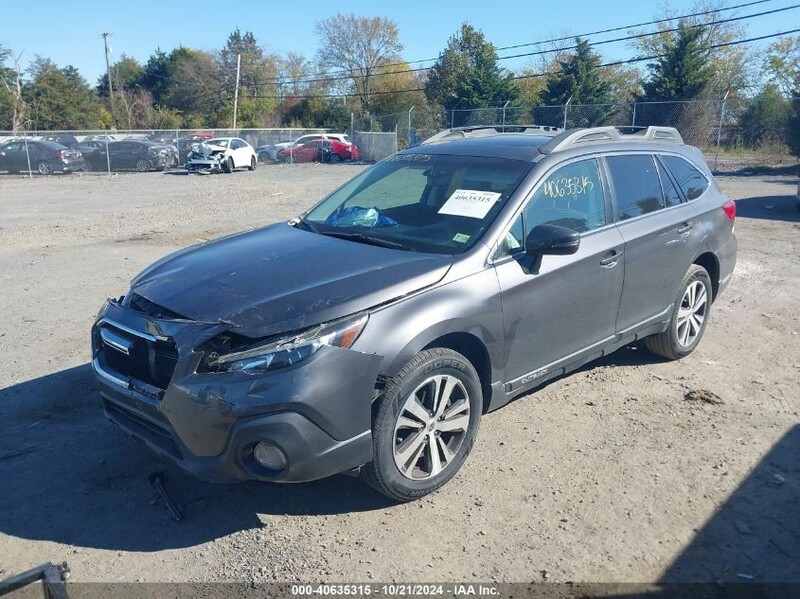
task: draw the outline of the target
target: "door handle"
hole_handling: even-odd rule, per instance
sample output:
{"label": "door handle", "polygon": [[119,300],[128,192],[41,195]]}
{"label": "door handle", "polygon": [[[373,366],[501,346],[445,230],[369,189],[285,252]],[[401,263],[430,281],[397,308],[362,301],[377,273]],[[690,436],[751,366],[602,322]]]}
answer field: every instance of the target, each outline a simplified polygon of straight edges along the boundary
{"label": "door handle", "polygon": [[605,255],[600,261],[600,265],[604,267],[612,267],[616,265],[619,260],[622,256],[622,253],[612,250]]}
{"label": "door handle", "polygon": [[688,222],[684,222],[677,230],[678,234],[682,235],[687,233],[693,228],[692,224]]}

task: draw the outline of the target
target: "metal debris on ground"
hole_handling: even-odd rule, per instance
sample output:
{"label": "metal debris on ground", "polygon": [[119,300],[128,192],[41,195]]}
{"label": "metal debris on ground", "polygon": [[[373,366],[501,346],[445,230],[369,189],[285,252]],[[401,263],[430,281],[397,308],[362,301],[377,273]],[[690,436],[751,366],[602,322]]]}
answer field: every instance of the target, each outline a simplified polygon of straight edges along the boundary
{"label": "metal debris on ground", "polygon": [[0,581],[0,596],[12,593],[21,588],[42,580],[44,587],[44,596],[53,599],[69,599],[65,583],[70,574],[70,569],[65,561],[58,565],[48,562],[37,567],[17,575],[12,576]]}
{"label": "metal debris on ground", "polygon": [[176,505],[166,491],[163,484],[164,480],[164,474],[160,471],[155,471],[148,476],[148,480],[154,490],[163,500],[171,516],[175,522],[180,522],[182,519],[182,514]]}
{"label": "metal debris on ground", "polygon": [[702,401],[702,402],[714,405],[720,405],[724,403],[720,397],[711,391],[704,389],[695,389],[685,393],[684,399],[690,401]]}

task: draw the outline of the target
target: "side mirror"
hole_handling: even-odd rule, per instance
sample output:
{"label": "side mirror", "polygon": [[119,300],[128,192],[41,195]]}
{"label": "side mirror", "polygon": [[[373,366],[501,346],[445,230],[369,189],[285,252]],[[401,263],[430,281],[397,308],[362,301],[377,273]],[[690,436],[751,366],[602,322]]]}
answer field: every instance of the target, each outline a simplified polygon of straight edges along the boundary
{"label": "side mirror", "polygon": [[546,224],[535,226],[526,237],[525,244],[526,255],[538,257],[544,255],[568,255],[576,253],[580,245],[580,233],[572,229],[556,225]]}

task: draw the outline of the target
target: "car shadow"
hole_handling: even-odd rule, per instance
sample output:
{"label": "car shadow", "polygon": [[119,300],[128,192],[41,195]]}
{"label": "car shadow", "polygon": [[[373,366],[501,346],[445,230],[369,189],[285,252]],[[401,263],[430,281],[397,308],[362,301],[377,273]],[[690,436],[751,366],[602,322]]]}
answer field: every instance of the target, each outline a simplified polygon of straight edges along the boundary
{"label": "car shadow", "polygon": [[736,209],[737,217],[792,222],[800,222],[800,212],[796,198],[793,193],[792,195],[779,195],[757,197],[741,199],[736,201]]}
{"label": "car shadow", "polygon": [[[198,480],[151,452],[143,443],[126,435],[104,417],[89,365],[83,365],[0,389],[0,404],[4,415],[0,443],[0,532],[20,538],[58,542],[83,547],[145,552],[193,546],[243,530],[263,527],[258,514],[288,516],[349,513],[389,507],[391,502],[356,479],[340,475],[308,484],[284,485],[258,483],[216,484]],[[148,475],[157,469],[166,473],[165,488],[183,513],[184,520],[175,524],[148,483]]]}

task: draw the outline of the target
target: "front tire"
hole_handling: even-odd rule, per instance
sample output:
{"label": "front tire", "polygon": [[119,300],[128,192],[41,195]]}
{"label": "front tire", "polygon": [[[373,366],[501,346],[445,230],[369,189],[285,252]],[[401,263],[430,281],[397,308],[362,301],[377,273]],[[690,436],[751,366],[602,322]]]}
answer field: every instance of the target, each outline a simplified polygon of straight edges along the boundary
{"label": "front tire", "polygon": [[252,156],[248,170],[253,171],[255,171],[257,167],[257,161],[255,156]]}
{"label": "front tire", "polygon": [[235,168],[233,159],[234,158],[230,157],[224,162],[224,164],[223,168],[224,172],[229,174],[234,172],[234,168]]}
{"label": "front tire", "polygon": [[136,163],[136,170],[139,172],[145,172],[150,171],[152,167],[150,161],[145,159],[139,159]]}
{"label": "front tire", "polygon": [[435,348],[422,351],[409,361],[398,374],[387,382],[383,392],[374,405],[372,430],[373,444],[373,460],[362,469],[362,476],[369,485],[388,497],[400,502],[415,500],[437,490],[451,479],[464,463],[472,447],[478,431],[483,403],[480,380],[472,364],[462,355],[450,349]]}
{"label": "front tire", "polygon": [[696,264],[692,264],[684,277],[679,294],[674,305],[671,319],[668,328],[662,333],[644,338],[645,347],[653,353],[671,360],[681,359],[694,351],[703,335],[709,319],[712,297],[712,289],[710,277],[704,268]]}

